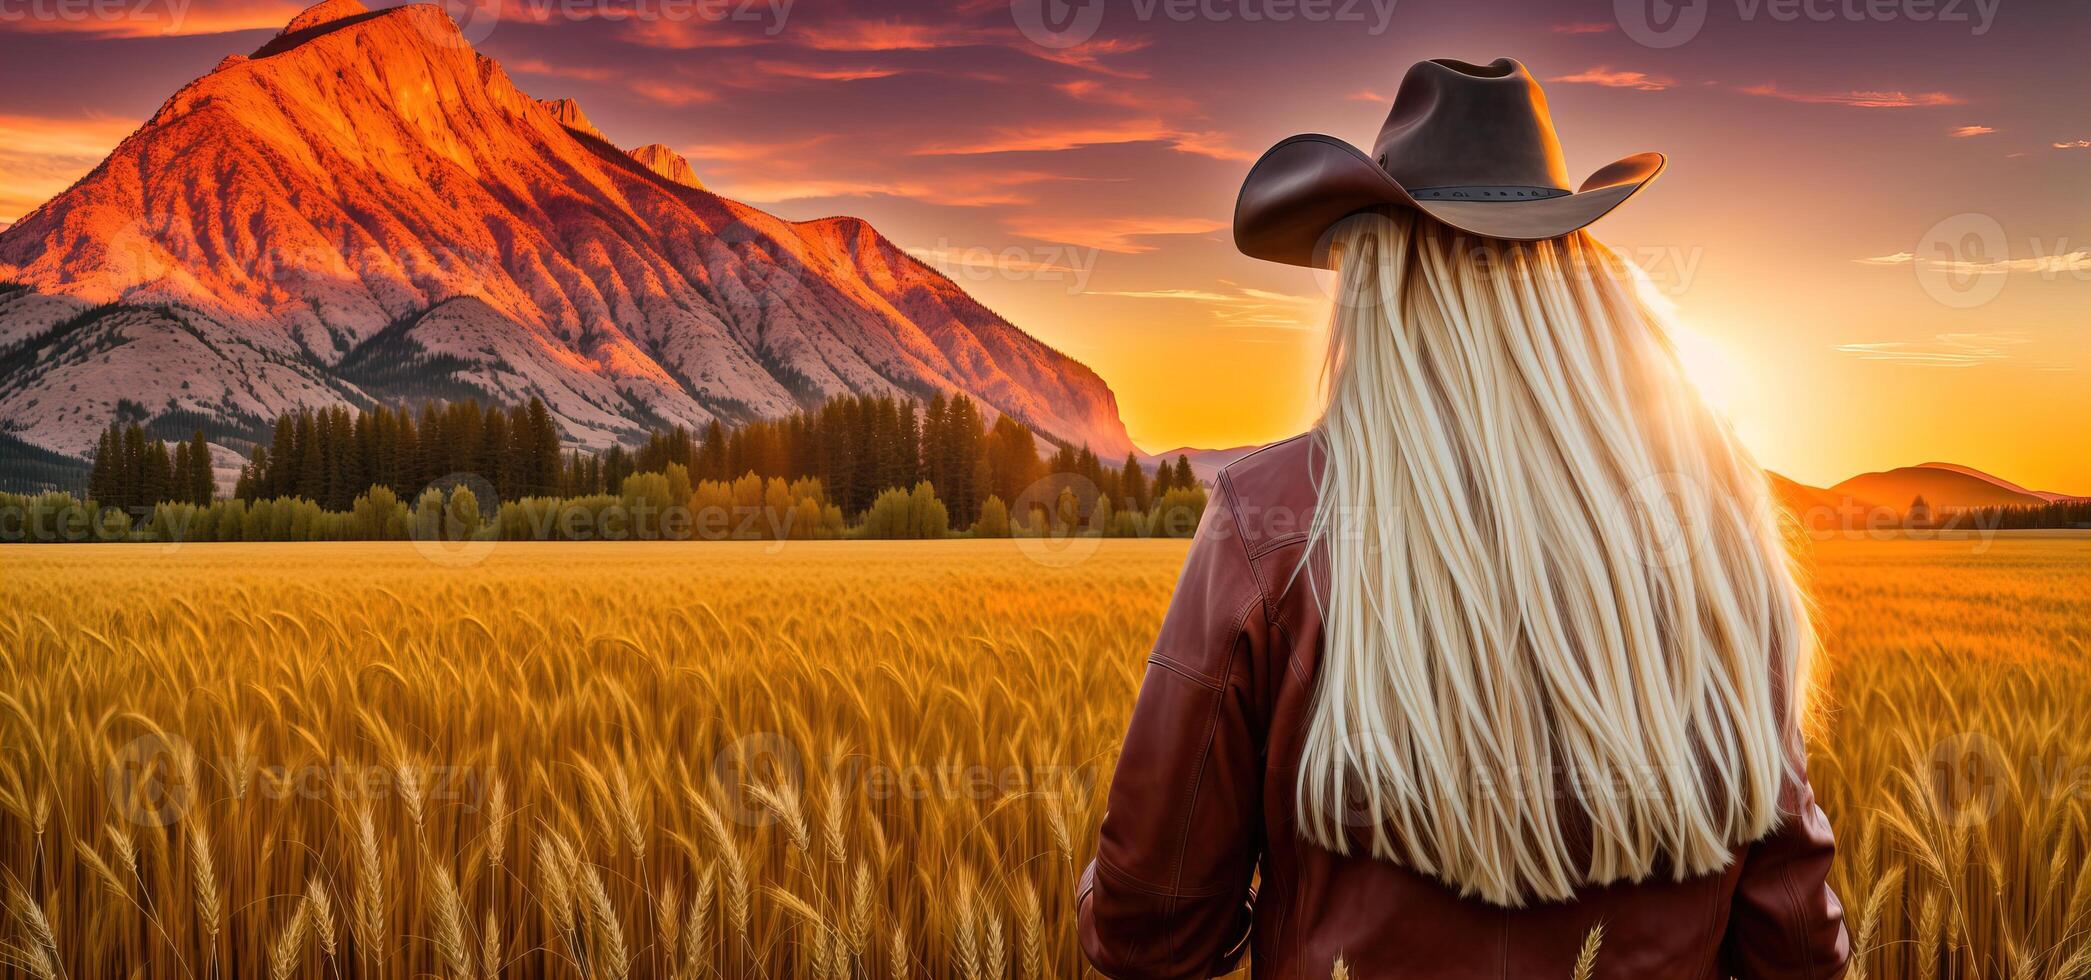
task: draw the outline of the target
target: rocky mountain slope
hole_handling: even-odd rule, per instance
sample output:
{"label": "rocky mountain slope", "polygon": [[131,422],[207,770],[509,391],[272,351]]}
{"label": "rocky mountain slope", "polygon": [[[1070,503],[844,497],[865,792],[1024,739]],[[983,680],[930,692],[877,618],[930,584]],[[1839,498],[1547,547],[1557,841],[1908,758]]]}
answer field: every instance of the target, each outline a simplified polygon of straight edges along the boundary
{"label": "rocky mountain slope", "polygon": [[439,6],[415,5],[368,12],[353,0],[326,0],[250,56],[233,56],[177,93],[88,177],[0,233],[0,431],[34,445],[78,457],[119,409],[151,418],[208,420],[217,437],[238,436],[292,406],[470,396],[499,401],[544,397],[570,444],[601,447],[655,426],[775,416],[843,392],[912,394],[962,391],[1050,436],[1117,459],[1131,448],[1109,389],[1092,371],[1025,334],[853,217],[792,223],[707,192],[682,157],[658,145],[628,154],[607,142],[571,100],[541,101],[521,92],[497,63],[474,52]]}

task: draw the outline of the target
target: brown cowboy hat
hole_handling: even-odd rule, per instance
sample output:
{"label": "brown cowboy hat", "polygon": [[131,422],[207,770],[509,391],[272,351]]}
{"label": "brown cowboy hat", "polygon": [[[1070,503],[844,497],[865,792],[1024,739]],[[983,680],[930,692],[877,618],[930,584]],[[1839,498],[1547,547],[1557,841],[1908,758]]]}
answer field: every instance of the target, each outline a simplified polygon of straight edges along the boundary
{"label": "brown cowboy hat", "polygon": [[1414,64],[1404,78],[1370,156],[1339,139],[1319,134],[1298,134],[1275,145],[1251,168],[1238,199],[1233,226],[1237,247],[1248,256],[1296,265],[1327,268],[1329,228],[1350,214],[1385,206],[1409,206],[1457,229],[1482,237],[1526,241],[1559,237],[1584,228],[1631,197],[1660,173],[1666,163],[1661,153],[1639,153],[1605,166],[1572,191],[1543,90],[1520,62],[1501,58],[1483,67],[1447,58]]}

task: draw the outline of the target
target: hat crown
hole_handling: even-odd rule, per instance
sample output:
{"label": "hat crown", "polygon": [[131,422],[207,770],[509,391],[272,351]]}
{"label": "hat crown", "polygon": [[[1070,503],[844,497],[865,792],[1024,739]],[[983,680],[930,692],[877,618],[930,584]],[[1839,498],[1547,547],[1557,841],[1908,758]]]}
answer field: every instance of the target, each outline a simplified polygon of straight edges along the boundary
{"label": "hat crown", "polygon": [[1374,147],[1378,164],[1406,188],[1545,188],[1565,192],[1571,188],[1543,89],[1520,62],[1503,57],[1483,67],[1446,58],[1416,63],[1405,76]]}

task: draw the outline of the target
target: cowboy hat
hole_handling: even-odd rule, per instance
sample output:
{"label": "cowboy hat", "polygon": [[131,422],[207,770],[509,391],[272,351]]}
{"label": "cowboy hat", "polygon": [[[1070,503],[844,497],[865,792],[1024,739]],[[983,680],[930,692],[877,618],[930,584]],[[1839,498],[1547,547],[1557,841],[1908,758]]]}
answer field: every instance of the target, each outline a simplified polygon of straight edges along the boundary
{"label": "cowboy hat", "polygon": [[1417,63],[1406,73],[1370,156],[1337,138],[1311,133],[1278,142],[1251,167],[1238,198],[1233,225],[1237,247],[1246,255],[1294,265],[1328,267],[1328,229],[1350,214],[1385,206],[1411,207],[1455,228],[1481,237],[1525,241],[1556,238],[1586,227],[1638,192],[1661,172],[1666,162],[1660,153],[1640,153],[1606,165],[1572,191],[1542,89],[1521,63],[1506,58],[1481,66],[1444,58]]}

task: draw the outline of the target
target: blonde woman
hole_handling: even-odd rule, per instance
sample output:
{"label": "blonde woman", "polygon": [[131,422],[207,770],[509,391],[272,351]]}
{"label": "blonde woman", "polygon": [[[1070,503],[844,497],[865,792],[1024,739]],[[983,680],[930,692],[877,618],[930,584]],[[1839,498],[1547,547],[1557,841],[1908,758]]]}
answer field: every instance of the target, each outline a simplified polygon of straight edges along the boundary
{"label": "blonde woman", "polygon": [[1660,155],[1628,157],[1570,190],[1541,89],[1519,63],[1430,61],[1408,72],[1373,155],[1311,134],[1279,143],[1251,170],[1236,211],[1236,242],[1250,256],[1340,270],[1324,414],[1313,433],[1263,449],[1222,471],[1151,658],[1109,795],[1098,852],[1079,885],[1080,938],[1091,963],[1112,978],[1224,975],[1249,951],[1255,977],[1368,978],[1570,978],[1592,945],[1595,977],[1813,980],[1842,974],[1848,945],[1839,902],[1825,883],[1835,844],[1805,776],[1802,737],[1814,636],[1761,470],[1687,384],[1660,327],[1636,296],[1632,270],[1582,230],[1658,175]]}

